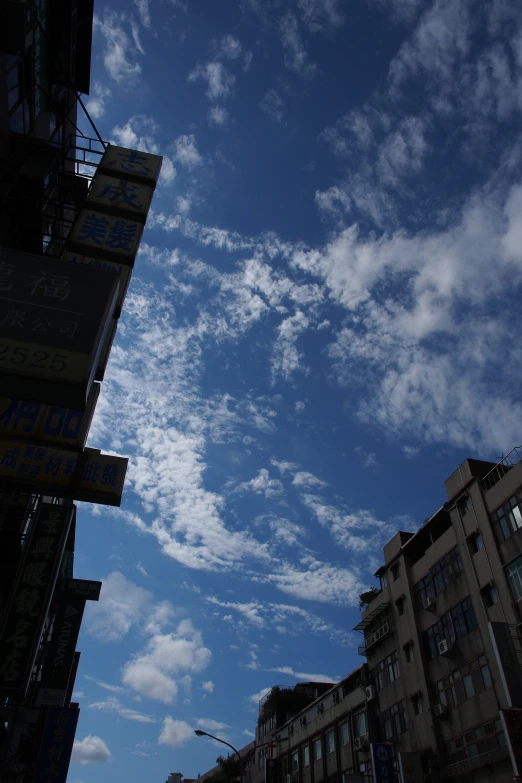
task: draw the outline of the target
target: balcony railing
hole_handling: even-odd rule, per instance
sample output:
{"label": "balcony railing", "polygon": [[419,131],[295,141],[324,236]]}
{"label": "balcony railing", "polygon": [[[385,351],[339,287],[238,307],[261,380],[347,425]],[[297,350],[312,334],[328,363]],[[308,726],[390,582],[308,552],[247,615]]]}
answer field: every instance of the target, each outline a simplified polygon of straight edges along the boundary
{"label": "balcony railing", "polygon": [[449,778],[456,776],[463,775],[475,769],[496,763],[504,759],[509,757],[509,752],[507,747],[502,747],[460,761],[446,767],[445,776]]}
{"label": "balcony railing", "polygon": [[482,486],[485,491],[489,490],[509,472],[513,466],[522,460],[522,445],[516,446],[487,474],[483,478],[481,482]]}
{"label": "balcony railing", "polygon": [[392,630],[390,621],[385,621],[378,629],[367,636],[362,644],[358,645],[358,653],[361,655],[366,655],[369,648],[390,634]]}

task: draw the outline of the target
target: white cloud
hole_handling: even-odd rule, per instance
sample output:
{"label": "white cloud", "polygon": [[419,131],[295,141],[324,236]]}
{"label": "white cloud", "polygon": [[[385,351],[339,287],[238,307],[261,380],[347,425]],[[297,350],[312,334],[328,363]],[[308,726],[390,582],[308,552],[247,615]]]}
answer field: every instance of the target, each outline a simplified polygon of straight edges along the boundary
{"label": "white cloud", "polygon": [[310,324],[310,320],[302,311],[298,310],[294,315],[287,318],[282,321],[278,328],[278,338],[274,344],[271,365],[272,378],[274,379],[281,375],[287,381],[296,371],[307,372],[307,368],[302,364],[303,354],[297,349],[297,340],[299,336],[305,332]]}
{"label": "white cloud", "polygon": [[151,607],[152,595],[149,591],[135,585],[119,572],[113,572],[104,579],[99,602],[89,602],[86,611],[86,627],[88,631],[102,641],[114,641],[123,638],[134,624],[140,622]]}
{"label": "white cloud", "polygon": [[144,714],[132,709],[124,707],[120,701],[120,700],[115,697],[111,697],[101,702],[94,702],[89,705],[89,709],[94,709],[109,713],[115,714],[125,719],[137,722],[146,723],[157,723],[156,719],[151,716]]}
{"label": "white cloud", "polygon": [[209,126],[214,127],[224,127],[228,124],[229,118],[229,113],[224,107],[216,105],[217,106],[211,106],[208,113],[208,122]]}
{"label": "white cloud", "polygon": [[209,680],[210,681],[203,681],[201,684],[201,689],[210,694],[214,692],[215,686],[213,682]]}
{"label": "white cloud", "polygon": [[300,489],[317,488],[322,488],[327,486],[327,483],[310,473],[305,471],[299,471],[295,473],[292,484]]}
{"label": "white cloud", "polygon": [[317,65],[310,62],[300,34],[297,20],[293,12],[289,12],[281,19],[279,27],[281,34],[283,46],[285,52],[284,59],[286,67],[305,77],[310,77],[317,72]]}
{"label": "white cloud", "polygon": [[315,202],[321,214],[329,218],[333,218],[339,222],[344,221],[346,215],[350,210],[352,202],[345,190],[336,185],[331,187],[324,191],[316,191],[315,196]]}
{"label": "white cloud", "polygon": [[255,738],[255,733],[246,729],[241,733],[246,736],[248,737]]}
{"label": "white cloud", "polygon": [[333,684],[340,679],[337,677],[332,677],[322,674],[313,674],[293,671],[295,670],[291,667],[288,666],[284,667],[279,667],[267,669],[267,671],[275,672],[288,675],[300,680],[314,682],[331,683]]}
{"label": "white cloud", "polygon": [[159,185],[167,185],[171,183],[176,175],[176,170],[170,157],[161,149],[155,138],[159,130],[157,125],[153,118],[142,115],[133,115],[123,126],[115,126],[112,131],[117,143],[122,146],[137,149],[157,155],[161,154],[163,158],[159,181]]}
{"label": "white cloud", "polygon": [[262,98],[259,104],[261,110],[269,116],[276,122],[282,122],[284,102],[278,93],[273,89],[269,89]]}
{"label": "white cloud", "polygon": [[141,22],[144,27],[149,28],[151,27],[151,20],[150,13],[149,4],[148,0],[134,0],[134,3],[137,7]]}
{"label": "white cloud", "polygon": [[189,740],[194,738],[194,731],[190,725],[186,722],[181,720],[175,720],[170,716],[166,716],[159,736],[158,743],[175,747],[181,747],[186,744]]}
{"label": "white cloud", "polygon": [[178,691],[176,676],[180,681],[185,677],[201,671],[210,663],[211,651],[203,645],[201,633],[195,629],[190,620],[183,620],[178,625],[176,630],[167,634],[154,633],[144,650],[136,655],[123,666],[122,681],[137,692],[165,703],[173,703]]}
{"label": "white cloud", "polygon": [[188,77],[188,82],[194,82],[200,80],[207,82],[207,89],[206,94],[210,101],[223,100],[231,94],[235,81],[235,76],[229,72],[225,66],[219,61],[212,61],[202,65],[201,64],[191,71]]}
{"label": "white cloud", "polygon": [[141,66],[136,60],[136,55],[140,53],[139,49],[124,30],[126,19],[125,14],[120,14],[105,8],[103,18],[94,16],[94,31],[101,33],[105,41],[105,49],[103,57],[105,68],[109,75],[119,84],[128,83],[141,74]]}
{"label": "white cloud", "polygon": [[111,757],[111,753],[105,742],[99,737],[95,735],[87,735],[81,742],[75,739],[71,759],[72,763],[78,763],[83,765],[103,762],[107,762]]}
{"label": "white cloud", "polygon": [[195,167],[203,163],[203,159],[197,148],[196,139],[194,134],[186,135],[179,136],[174,142],[175,160],[187,169],[191,170]]}
{"label": "white cloud", "polygon": [[222,722],[211,719],[205,719],[203,718],[196,721],[198,727],[209,732],[216,732],[221,731],[225,729],[231,728],[230,725]]}
{"label": "white cloud", "polygon": [[297,0],[297,5],[301,12],[303,21],[307,24],[311,31],[321,31],[327,28],[338,28],[344,24],[345,18],[339,7],[339,0]]}
{"label": "white cloud", "polygon": [[237,59],[242,53],[241,41],[230,34],[228,34],[223,37],[219,45],[219,51],[222,56],[228,59],[233,60]]}
{"label": "white cloud", "polygon": [[272,689],[272,687],[269,687],[261,689],[258,693],[253,694],[248,699],[256,704],[258,704]]}
{"label": "white cloud", "polygon": [[93,119],[99,119],[104,113],[106,108],[105,103],[106,99],[111,96],[111,90],[98,81],[95,81],[88,99],[85,103],[87,110]]}
{"label": "white cloud", "polygon": [[298,599],[343,605],[349,605],[356,606],[363,586],[356,567],[351,569],[339,567],[318,561],[311,556],[301,558],[300,565],[295,565],[291,563],[284,563],[272,573],[262,577],[256,577],[256,581],[267,582],[274,585],[280,590]]}
{"label": "white cloud", "polygon": [[89,675],[83,674],[84,678],[90,681],[95,683],[99,687],[113,693],[120,693],[125,690],[120,686],[118,686],[101,681]]}
{"label": "white cloud", "polygon": [[304,412],[306,406],[305,402],[301,401],[296,401],[294,408],[296,413],[300,414]]}
{"label": "white cloud", "polygon": [[135,567],[136,567],[136,569],[140,571],[141,574],[147,577],[150,575],[148,573],[144,567],[141,563],[142,562],[138,562]]}
{"label": "white cloud", "polygon": [[250,490],[257,494],[264,494],[265,498],[275,497],[281,495],[283,491],[283,486],[279,479],[270,479],[268,470],[265,468],[261,468],[256,476],[249,481],[243,482],[239,484],[237,489],[241,491]]}
{"label": "white cloud", "polygon": [[264,627],[265,623],[264,619],[260,616],[259,612],[261,608],[257,602],[244,603],[238,602],[228,602],[220,601],[214,597],[207,597],[207,601],[212,604],[228,609],[233,609],[252,624],[260,627]]}

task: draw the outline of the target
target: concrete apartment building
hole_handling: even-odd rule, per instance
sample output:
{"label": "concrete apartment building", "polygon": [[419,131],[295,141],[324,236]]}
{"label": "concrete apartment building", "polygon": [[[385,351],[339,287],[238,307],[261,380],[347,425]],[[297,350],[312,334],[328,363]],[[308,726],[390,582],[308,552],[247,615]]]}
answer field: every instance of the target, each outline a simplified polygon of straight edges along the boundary
{"label": "concrete apartment building", "polygon": [[[397,779],[406,783],[440,783],[451,779],[463,783],[505,783],[517,779],[504,727],[502,711],[513,746],[518,743],[511,710],[522,709],[522,616],[522,453],[516,448],[498,464],[468,459],[445,482],[447,500],[415,533],[399,531],[384,547],[384,563],[376,573],[380,587],[375,589],[356,629],[364,635],[358,650],[367,661],[340,682],[329,687],[298,712],[267,709],[270,693],[261,704],[254,749],[249,745],[249,763],[245,764],[243,783],[264,782],[266,758],[276,759],[276,783],[381,782],[372,775],[370,743],[390,743],[394,749]],[[401,756],[404,774],[398,769]]]}

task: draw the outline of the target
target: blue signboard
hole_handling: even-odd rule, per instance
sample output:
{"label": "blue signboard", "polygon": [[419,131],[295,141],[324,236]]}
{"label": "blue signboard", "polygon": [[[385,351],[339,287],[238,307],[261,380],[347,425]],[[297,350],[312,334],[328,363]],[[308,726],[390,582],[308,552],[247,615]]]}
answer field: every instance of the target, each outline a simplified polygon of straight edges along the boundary
{"label": "blue signboard", "polygon": [[49,707],[35,772],[32,783],[66,783],[79,714],[79,709],[67,707]]}
{"label": "blue signboard", "polygon": [[378,744],[372,743],[370,746],[374,783],[394,783],[395,778],[394,767],[393,746],[389,744]]}

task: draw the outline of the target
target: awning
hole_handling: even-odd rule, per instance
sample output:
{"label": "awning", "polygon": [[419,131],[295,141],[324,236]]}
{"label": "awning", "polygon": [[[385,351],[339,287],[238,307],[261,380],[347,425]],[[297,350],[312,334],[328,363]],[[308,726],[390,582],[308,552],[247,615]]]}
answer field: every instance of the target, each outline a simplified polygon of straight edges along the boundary
{"label": "awning", "polygon": [[357,630],[362,631],[366,629],[377,617],[390,607],[390,603],[381,603],[363,620],[359,624],[355,626],[353,630]]}

